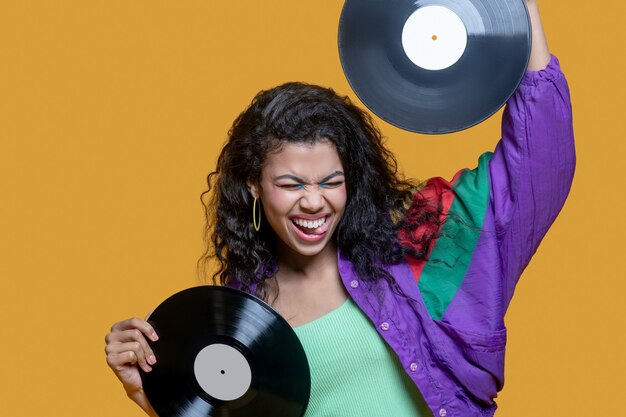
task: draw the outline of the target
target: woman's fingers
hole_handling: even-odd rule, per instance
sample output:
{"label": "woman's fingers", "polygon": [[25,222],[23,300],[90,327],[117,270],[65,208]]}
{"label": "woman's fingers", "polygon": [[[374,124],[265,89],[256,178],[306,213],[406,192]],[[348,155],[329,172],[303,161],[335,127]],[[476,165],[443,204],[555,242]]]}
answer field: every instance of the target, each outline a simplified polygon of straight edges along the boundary
{"label": "woman's fingers", "polygon": [[135,317],[130,319],[119,322],[114,324],[111,329],[111,333],[118,331],[136,329],[140,330],[143,334],[151,340],[154,341],[158,340],[158,336],[152,327],[147,321]]}
{"label": "woman's fingers", "polygon": [[149,363],[148,364],[149,357],[147,357],[143,347],[140,342],[133,341],[131,342],[107,344],[105,351],[107,355],[107,362],[111,368],[117,371],[121,371],[124,366],[138,365],[146,372],[150,372],[152,369]]}
{"label": "woman's fingers", "polygon": [[105,351],[107,355],[107,364],[117,372],[121,372],[126,367],[137,365],[146,372],[150,372],[156,361],[155,355],[147,341],[146,337],[153,341],[159,340],[156,333],[150,324],[136,317],[116,323],[111,327],[111,332],[106,335],[105,340],[106,344]]}
{"label": "woman's fingers", "polygon": [[107,345],[117,344],[129,342],[134,342],[139,343],[146,359],[149,364],[152,365],[157,361],[152,350],[141,331],[137,329],[126,330],[116,331],[108,334],[106,339]]}

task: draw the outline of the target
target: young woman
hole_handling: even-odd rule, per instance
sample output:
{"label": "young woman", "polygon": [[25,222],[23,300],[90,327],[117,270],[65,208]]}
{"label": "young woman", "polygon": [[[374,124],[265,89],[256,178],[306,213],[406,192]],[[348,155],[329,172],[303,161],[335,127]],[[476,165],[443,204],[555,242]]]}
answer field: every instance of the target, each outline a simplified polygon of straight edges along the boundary
{"label": "young woman", "polygon": [[[435,177],[420,186],[398,177],[394,156],[383,146],[379,132],[368,115],[330,90],[300,83],[290,83],[259,93],[250,106],[235,120],[215,171],[209,177],[210,200],[206,204],[210,245],[203,259],[218,261],[217,281],[257,295],[272,305],[293,327],[302,342],[311,367],[312,389],[306,416],[491,416],[497,407],[493,399],[502,387],[506,336],[503,318],[517,281],[565,201],[571,185],[575,162],[569,90],[556,58],[549,54],[535,1],[527,0],[534,35],[529,69],[516,93],[509,101],[503,117],[502,137],[494,152],[481,155],[476,169],[459,171],[450,182]],[[148,373],[157,361],[145,339],[159,340],[148,322],[135,318],[114,324],[106,339],[107,361],[123,385],[129,397],[151,415],[155,414],[142,390],[138,366]]]}

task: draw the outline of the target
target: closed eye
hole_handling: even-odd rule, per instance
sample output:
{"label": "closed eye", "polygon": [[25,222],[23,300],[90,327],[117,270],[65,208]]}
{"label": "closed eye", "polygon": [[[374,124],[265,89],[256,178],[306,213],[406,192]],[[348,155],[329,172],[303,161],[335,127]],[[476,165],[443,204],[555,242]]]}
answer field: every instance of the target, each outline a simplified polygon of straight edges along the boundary
{"label": "closed eye", "polygon": [[318,185],[321,187],[324,188],[336,188],[342,185],[343,183],[343,181],[337,181],[335,182],[322,183]]}
{"label": "closed eye", "polygon": [[[296,184],[293,183],[289,184],[278,184],[277,186],[282,189],[289,190],[300,190],[305,189],[307,185],[302,183]],[[329,189],[336,188],[344,184],[344,181],[336,181],[323,183],[318,184],[319,187]]]}
{"label": "closed eye", "polygon": [[282,184],[277,186],[280,187],[280,188],[288,190],[300,190],[305,188],[304,184]]}

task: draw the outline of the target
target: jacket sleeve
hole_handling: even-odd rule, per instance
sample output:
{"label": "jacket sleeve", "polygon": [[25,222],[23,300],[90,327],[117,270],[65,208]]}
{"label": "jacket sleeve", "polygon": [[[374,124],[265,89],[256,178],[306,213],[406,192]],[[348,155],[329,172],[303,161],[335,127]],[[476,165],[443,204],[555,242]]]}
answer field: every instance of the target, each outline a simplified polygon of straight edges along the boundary
{"label": "jacket sleeve", "polygon": [[552,56],[550,63],[544,70],[526,73],[519,87],[508,103],[503,116],[502,129],[502,138],[497,145],[489,165],[491,205],[493,210],[503,283],[502,293],[505,311],[509,303],[518,279],[563,206],[572,184],[575,165],[575,153],[571,105],[568,85],[556,57]]}
{"label": "jacket sleeve", "polygon": [[481,154],[477,168],[460,170],[450,182],[439,177],[430,179],[420,196],[439,202],[447,216],[430,247],[428,261],[409,259],[414,278],[418,284],[419,291],[432,318],[473,330],[497,330],[503,327],[503,318],[518,279],[561,209],[572,185],[575,162],[571,107],[568,86],[556,57],[552,56],[549,66],[539,72],[526,72],[520,85],[508,102],[502,119],[502,136],[494,151]]}

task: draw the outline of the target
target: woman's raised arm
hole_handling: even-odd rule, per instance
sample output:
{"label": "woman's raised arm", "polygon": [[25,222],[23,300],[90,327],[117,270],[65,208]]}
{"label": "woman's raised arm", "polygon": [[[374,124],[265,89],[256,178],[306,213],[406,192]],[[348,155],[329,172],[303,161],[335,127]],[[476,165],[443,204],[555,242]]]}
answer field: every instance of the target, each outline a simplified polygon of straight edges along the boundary
{"label": "woman's raised arm", "polygon": [[516,92],[508,103],[503,116],[502,129],[502,139],[498,144],[490,163],[491,196],[504,278],[503,298],[505,310],[512,295],[517,280],[535,252],[545,234],[558,215],[568,195],[572,183],[575,166],[575,149],[569,88],[556,57],[550,55],[540,18],[536,0],[527,0],[533,31],[532,51],[528,70]]}

